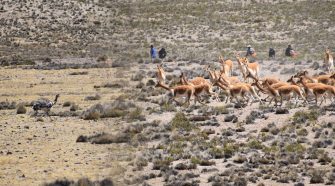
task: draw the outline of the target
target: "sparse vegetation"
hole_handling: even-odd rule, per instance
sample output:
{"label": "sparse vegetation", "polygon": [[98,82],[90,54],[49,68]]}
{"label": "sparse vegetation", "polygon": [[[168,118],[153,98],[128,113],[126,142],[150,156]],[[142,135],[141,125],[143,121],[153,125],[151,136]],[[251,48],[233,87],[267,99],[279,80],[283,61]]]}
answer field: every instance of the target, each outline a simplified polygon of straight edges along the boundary
{"label": "sparse vegetation", "polygon": [[303,123],[307,121],[312,122],[318,121],[317,120],[320,114],[320,111],[315,110],[311,110],[309,111],[297,111],[293,116],[292,121],[295,123]]}
{"label": "sparse vegetation", "polygon": [[[275,76],[284,82],[292,75],[305,69],[313,79],[324,73],[322,53],[326,44],[334,53],[334,30],[333,25],[334,3],[330,1],[316,1],[286,0],[276,1],[244,0],[228,1],[184,0],[167,2],[163,1],[108,1],[76,0],[29,2],[14,0],[4,0],[0,9],[0,23],[2,27],[0,47],[1,83],[0,107],[1,117],[0,129],[4,144],[0,152],[0,165],[6,176],[0,179],[0,185],[25,185],[27,181],[33,185],[40,184],[40,176],[51,185],[164,185],[266,185],[286,184],[301,185],[312,183],[334,185],[334,124],[332,120],[334,105],[327,100],[320,105],[313,105],[315,101],[309,98],[309,103],[293,98],[288,103],[285,97],[282,107],[275,107],[270,103],[260,104],[249,95],[244,97],[250,102],[236,103],[228,99],[228,103],[224,103],[225,95],[219,95],[221,101],[201,97],[205,105],[193,103],[194,94],[191,98],[191,106],[183,107],[167,102],[166,90],[156,88],[156,66],[161,63],[166,73],[165,84],[169,87],[180,86],[179,76],[182,71],[190,81],[202,76],[209,83],[209,75],[204,69],[208,67],[217,72],[223,68],[218,61],[218,56],[233,60],[233,75],[242,80],[236,64],[235,51],[243,56],[247,45],[251,45],[257,52],[257,57],[249,62],[257,62],[261,67],[260,79]],[[35,114],[31,107],[34,99],[58,93],[65,96],[54,105],[52,112]],[[167,51],[167,58],[151,60],[149,50],[152,43],[158,51],[164,47]],[[289,43],[299,52],[298,58],[286,58],[283,53]],[[66,179],[63,175],[78,178],[83,171],[90,177],[74,181]],[[275,59],[268,59],[268,47],[274,48],[277,54]],[[101,179],[112,177],[106,181],[90,181],[92,175],[98,175]],[[52,182],[50,176],[64,179]],[[265,96],[263,91],[258,93],[262,100]],[[63,171],[58,171],[61,166],[65,166]],[[218,94],[216,86],[213,91]],[[21,159],[24,163],[18,164]]]}
{"label": "sparse vegetation", "polygon": [[171,122],[172,129],[179,130],[191,131],[192,129],[196,128],[186,117],[183,113],[179,112],[178,113],[177,112]]}

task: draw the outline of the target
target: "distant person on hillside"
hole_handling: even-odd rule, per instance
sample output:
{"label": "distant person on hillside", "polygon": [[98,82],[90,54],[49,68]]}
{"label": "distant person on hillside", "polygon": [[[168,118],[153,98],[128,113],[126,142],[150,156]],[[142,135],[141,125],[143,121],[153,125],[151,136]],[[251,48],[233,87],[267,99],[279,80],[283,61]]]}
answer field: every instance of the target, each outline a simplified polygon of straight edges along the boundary
{"label": "distant person on hillside", "polygon": [[157,55],[157,52],[156,47],[155,49],[153,45],[151,45],[150,53],[151,57],[151,61],[154,61],[152,60],[156,59]]}
{"label": "distant person on hillside", "polygon": [[161,48],[161,49],[158,53],[160,59],[164,59],[165,58],[167,53],[166,52],[165,48]]}
{"label": "distant person on hillside", "polygon": [[270,60],[272,57],[274,60],[275,56],[275,50],[273,48],[269,48],[269,56]]}
{"label": "distant person on hillside", "polygon": [[295,57],[297,54],[293,49],[291,45],[288,45],[287,49],[286,47],[285,55],[289,57]]}
{"label": "distant person on hillside", "polygon": [[255,57],[256,55],[255,50],[250,46],[252,45],[248,45],[247,48],[246,57],[250,56]]}

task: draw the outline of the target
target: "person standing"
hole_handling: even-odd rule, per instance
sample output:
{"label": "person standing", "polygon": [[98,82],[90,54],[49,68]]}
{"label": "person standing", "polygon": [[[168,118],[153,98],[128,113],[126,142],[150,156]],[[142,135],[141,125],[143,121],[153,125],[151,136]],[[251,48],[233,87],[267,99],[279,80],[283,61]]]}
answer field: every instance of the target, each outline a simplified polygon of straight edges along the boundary
{"label": "person standing", "polygon": [[160,48],[162,49],[158,52],[159,58],[163,60],[166,56],[167,53],[166,52],[165,48]]}
{"label": "person standing", "polygon": [[254,57],[256,56],[255,50],[250,46],[252,45],[248,45],[247,48],[246,56],[245,57],[251,56]]}
{"label": "person standing", "polygon": [[289,45],[288,46],[285,52],[285,55],[289,57],[295,58],[298,54],[292,47],[293,46]]}
{"label": "person standing", "polygon": [[287,49],[286,47],[285,55],[289,57],[291,57],[291,53],[293,52],[290,52],[294,50],[293,49],[291,45],[288,45]]}
{"label": "person standing", "polygon": [[275,50],[273,48],[269,48],[269,59],[273,58],[274,60],[275,56]]}
{"label": "person standing", "polygon": [[156,59],[157,55],[157,52],[156,47],[155,49],[153,45],[151,45],[150,53],[151,57],[151,61],[154,61],[152,60]]}

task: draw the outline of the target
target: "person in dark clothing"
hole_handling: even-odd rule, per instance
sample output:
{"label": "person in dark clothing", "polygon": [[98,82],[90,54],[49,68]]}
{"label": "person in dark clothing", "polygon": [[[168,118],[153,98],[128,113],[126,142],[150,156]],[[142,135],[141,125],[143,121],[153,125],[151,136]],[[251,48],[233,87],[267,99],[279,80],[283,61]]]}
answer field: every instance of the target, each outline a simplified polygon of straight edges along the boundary
{"label": "person in dark clothing", "polygon": [[165,58],[167,53],[166,52],[165,48],[161,48],[161,49],[158,53],[160,59],[164,59]]}
{"label": "person in dark clothing", "polygon": [[293,57],[296,56],[296,53],[293,49],[291,45],[288,45],[288,46],[285,52],[285,55],[289,57]]}
{"label": "person in dark clothing", "polygon": [[269,51],[269,58],[273,58],[274,60],[275,56],[275,50],[272,48],[270,48]]}
{"label": "person in dark clothing", "polygon": [[253,58],[255,54],[255,50],[249,45],[247,47],[246,57],[249,56],[253,56]]}
{"label": "person in dark clothing", "polygon": [[155,49],[153,45],[151,45],[150,53],[151,57],[151,61],[152,60],[156,59],[157,55],[157,52],[156,47]]}

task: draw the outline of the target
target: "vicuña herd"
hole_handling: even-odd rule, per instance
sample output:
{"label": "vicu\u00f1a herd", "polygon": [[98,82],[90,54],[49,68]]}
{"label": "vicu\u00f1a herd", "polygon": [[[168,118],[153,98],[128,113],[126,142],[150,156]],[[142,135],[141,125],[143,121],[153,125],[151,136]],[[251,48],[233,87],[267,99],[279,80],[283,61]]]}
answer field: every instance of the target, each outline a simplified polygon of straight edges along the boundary
{"label": "vicu\u00f1a herd", "polygon": [[[225,103],[229,100],[233,103],[233,99],[240,103],[242,101],[248,104],[252,100],[250,104],[256,101],[260,102],[262,104],[268,101],[270,106],[273,100],[276,106],[282,106],[285,98],[289,103],[292,97],[294,98],[296,106],[300,100],[303,104],[315,103],[316,105],[320,105],[328,99],[334,102],[335,94],[335,77],[333,59],[329,49],[326,49],[324,59],[324,63],[328,74],[315,76],[310,76],[307,70],[299,72],[291,77],[286,81],[281,81],[280,79],[272,77],[260,77],[260,72],[261,68],[259,63],[255,62],[251,63],[247,57],[240,57],[239,53],[235,53],[238,68],[242,76],[244,82],[241,82],[238,76],[233,76],[233,61],[229,59],[228,60],[224,60],[223,56],[219,56],[219,61],[222,67],[220,71],[216,69],[212,70],[210,65],[204,69],[209,75],[209,81],[202,77],[195,77],[191,80],[187,79],[184,73],[181,73],[180,78],[179,85],[171,87],[165,84],[166,77],[162,65],[158,65],[156,74],[157,82],[156,87],[160,87],[169,91],[171,96],[170,100],[173,100],[182,105],[186,104],[190,105],[191,98],[194,97],[195,105],[197,101],[202,104],[201,95],[205,95],[214,96],[216,100],[220,101],[218,94],[213,91],[213,87],[217,87],[218,92],[225,95]],[[176,98],[181,97],[187,98],[184,103],[180,103]],[[261,99],[261,94],[267,95],[266,99]]]}

